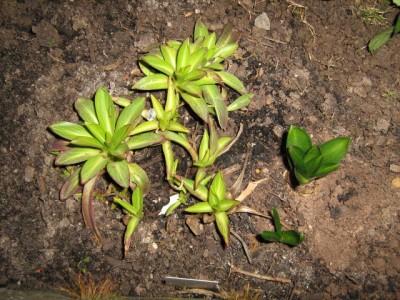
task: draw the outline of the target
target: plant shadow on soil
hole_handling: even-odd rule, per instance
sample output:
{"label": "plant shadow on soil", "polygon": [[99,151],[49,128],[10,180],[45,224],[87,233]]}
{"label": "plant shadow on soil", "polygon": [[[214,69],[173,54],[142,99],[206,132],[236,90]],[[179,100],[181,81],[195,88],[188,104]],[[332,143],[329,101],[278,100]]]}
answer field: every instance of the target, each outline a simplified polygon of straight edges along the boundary
{"label": "plant shadow on soil", "polygon": [[[400,138],[399,64],[398,37],[372,56],[364,49],[368,41],[382,27],[366,24],[354,9],[359,1],[298,1],[306,10],[290,1],[179,1],[129,0],[105,1],[9,1],[0,3],[0,36],[2,109],[0,113],[2,124],[0,129],[2,182],[0,209],[0,287],[19,290],[54,290],[79,271],[76,264],[84,258],[91,257],[87,269],[96,279],[108,273],[117,284],[120,295],[147,297],[177,297],[194,296],[181,288],[163,284],[166,276],[216,280],[225,291],[241,291],[248,283],[253,290],[261,290],[261,299],[400,299],[400,234],[399,189],[390,183],[400,176],[399,142]],[[50,125],[61,120],[78,121],[71,104],[79,97],[91,97],[99,86],[104,86],[114,95],[129,97],[129,89],[139,77],[136,61],[147,45],[173,39],[181,40],[192,35],[193,25],[199,17],[213,31],[219,32],[228,21],[241,33],[240,48],[228,67],[256,95],[247,110],[232,113],[228,135],[234,135],[240,123],[244,124],[244,133],[236,145],[216,162],[218,168],[236,167],[227,180],[232,183],[240,171],[248,144],[254,144],[242,189],[251,181],[266,178],[245,201],[246,205],[265,213],[274,206],[280,208],[282,219],[307,235],[301,246],[291,248],[280,244],[259,244],[255,237],[259,232],[274,228],[269,220],[244,214],[230,216],[232,227],[246,242],[252,254],[252,264],[248,262],[240,242],[233,237],[230,248],[224,249],[214,224],[205,224],[197,237],[185,226],[185,215],[180,211],[165,219],[156,215],[172,193],[164,180],[164,169],[160,148],[154,148],[141,152],[141,164],[150,175],[153,188],[146,199],[145,216],[133,238],[129,257],[122,261],[122,243],[124,228],[121,211],[112,211],[109,201],[95,201],[95,212],[98,225],[105,238],[104,248],[97,247],[90,231],[84,227],[78,200],[58,201],[58,191],[63,181],[62,170],[53,167],[53,156],[48,152],[55,138],[46,130]],[[351,150],[344,160],[340,169],[317,182],[313,193],[304,197],[295,192],[281,176],[285,169],[281,148],[284,133],[291,124],[297,124],[310,132],[317,143],[338,136],[352,136]],[[293,285],[262,280],[231,272],[228,263],[254,273],[291,278]],[[271,29],[267,31],[254,26],[254,19],[265,11],[271,20]],[[395,15],[393,11],[387,14],[388,21]],[[375,5],[373,0],[365,1],[365,5]]]}

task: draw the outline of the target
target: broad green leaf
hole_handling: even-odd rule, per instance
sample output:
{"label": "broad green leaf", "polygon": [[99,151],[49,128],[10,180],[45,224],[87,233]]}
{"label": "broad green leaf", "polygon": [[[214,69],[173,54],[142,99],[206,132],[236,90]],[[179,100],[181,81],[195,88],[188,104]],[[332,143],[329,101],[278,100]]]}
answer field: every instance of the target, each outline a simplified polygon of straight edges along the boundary
{"label": "broad green leaf", "polygon": [[339,163],[339,162],[347,153],[349,146],[350,142],[350,138],[343,137],[339,137],[326,142],[323,144],[319,146],[319,148],[321,152],[324,157],[323,164],[334,164]]}
{"label": "broad green leaf", "polygon": [[173,65],[166,61],[165,60],[153,55],[149,55],[142,57],[142,60],[155,69],[169,76],[171,76],[173,75],[175,70]]}
{"label": "broad green leaf", "polygon": [[339,168],[340,164],[338,163],[339,164],[335,164],[327,165],[323,164],[320,169],[316,172],[315,172],[314,176],[317,177],[321,177],[327,175],[327,174],[332,172]]}
{"label": "broad green leaf", "polygon": [[279,214],[276,208],[274,207],[273,206],[272,211],[274,221],[275,229],[276,234],[280,237],[282,236],[282,231],[280,219]]}
{"label": "broad green leaf", "polygon": [[55,164],[58,165],[67,165],[76,164],[87,160],[93,157],[97,156],[101,154],[101,152],[99,149],[87,148],[73,148],[69,150],[64,152],[63,152],[56,157]]}
{"label": "broad green leaf", "polygon": [[201,97],[202,93],[202,88],[198,85],[192,82],[183,82],[178,85],[179,89],[181,89],[185,94],[185,92],[195,97]]}
{"label": "broad green leaf", "polygon": [[231,23],[227,23],[229,24],[225,25],[221,34],[216,43],[217,48],[218,47],[222,47],[228,44],[235,43],[237,43],[239,39],[240,36],[239,33],[233,32],[233,27]]}
{"label": "broad green leaf", "polygon": [[135,150],[143,148],[160,144],[165,140],[164,137],[158,134],[150,132],[140,134],[136,135],[129,139],[126,143],[128,146],[130,150]]}
{"label": "broad green leaf", "polygon": [[225,129],[227,125],[228,119],[228,111],[226,105],[223,100],[217,86],[213,85],[204,85],[202,87],[204,98],[208,104],[209,103],[215,109],[219,124],[222,129]]}
{"label": "broad green leaf", "polygon": [[134,124],[139,121],[142,112],[145,106],[145,98],[141,97],[141,98],[134,99],[131,104],[124,108],[121,112],[117,120],[116,129],[117,130],[121,128],[126,125]]}
{"label": "broad green leaf", "polygon": [[221,79],[224,84],[230,87],[239,93],[242,94],[246,93],[246,90],[242,82],[234,75],[228,72],[222,71],[218,71],[220,72],[216,72],[216,73]]}
{"label": "broad green leaf", "polygon": [[233,111],[244,108],[250,104],[252,97],[253,99],[254,94],[244,94],[239,97],[227,107],[228,112],[229,111]]}
{"label": "broad green leaf", "polygon": [[208,30],[204,23],[200,20],[202,19],[198,19],[195,24],[194,31],[194,40],[198,40],[197,39],[202,37],[206,37],[209,35]]}
{"label": "broad green leaf", "polygon": [[203,180],[207,177],[207,173],[205,169],[206,168],[199,168],[196,173],[195,178],[195,188],[197,188]]}
{"label": "broad green leaf", "polygon": [[[207,72],[203,70],[197,69],[183,75],[180,79],[181,82],[194,81],[200,80],[202,78],[207,75]],[[197,83],[196,85],[198,85]]]}
{"label": "broad green leaf", "polygon": [[95,97],[95,107],[97,118],[101,127],[107,132],[111,134],[114,132],[115,126],[115,111],[114,104],[110,95],[105,89],[101,87],[97,91]]}
{"label": "broad green leaf", "polygon": [[[399,33],[400,33],[400,15],[398,15],[396,20],[394,28],[393,35],[395,35]],[[400,0],[398,1],[399,3],[396,5],[400,6],[400,1]]]}
{"label": "broad green leaf", "polygon": [[129,182],[130,176],[129,171],[128,164],[126,160],[122,160],[120,161],[112,161],[107,164],[107,172],[115,182],[124,188],[128,188],[129,186]]}
{"label": "broad green leaf", "polygon": [[176,121],[170,121],[167,129],[171,131],[177,132],[188,133],[190,132],[189,129],[188,129],[178,122]]}
{"label": "broad green leaf", "polygon": [[177,55],[177,61],[176,70],[179,71],[183,68],[187,66],[189,59],[190,53],[189,42],[190,44],[189,39],[186,39],[182,44],[179,49]]}
{"label": "broad green leaf", "polygon": [[147,195],[150,189],[150,181],[148,177],[146,172],[138,165],[134,163],[131,163],[127,166],[129,167],[130,179],[130,186],[132,190],[138,187],[142,190],[142,195]]}
{"label": "broad green leaf", "polygon": [[63,121],[54,124],[50,127],[53,132],[59,136],[68,140],[73,140],[77,138],[78,137],[89,137],[93,136],[90,133],[84,126],[68,122]]}
{"label": "broad green leaf", "polygon": [[294,230],[288,230],[290,231],[285,231],[282,233],[281,242],[287,244],[287,245],[296,246],[302,242],[305,238],[304,234],[301,234]]}
{"label": "broad green leaf", "polygon": [[134,189],[134,190],[131,197],[132,204],[133,206],[137,211],[135,215],[139,217],[140,216],[142,215],[143,209],[143,195],[142,191],[140,187],[138,187]]}
{"label": "broad green leaf", "polygon": [[301,171],[299,169],[295,168],[294,171],[295,176],[299,184],[303,185],[308,183],[310,179],[311,178],[309,178],[304,174],[306,173],[301,173]]}
{"label": "broad green leaf", "polygon": [[226,212],[236,206],[240,204],[240,201],[225,199],[224,200],[220,200],[218,204],[217,205],[218,211],[222,212]]}
{"label": "broad green leaf", "polygon": [[318,171],[322,164],[323,160],[323,156],[319,156],[315,157],[306,163],[306,173],[307,178],[311,178],[315,176],[314,174]]}
{"label": "broad green leaf", "polygon": [[[207,51],[207,49],[203,47],[197,50],[193,53],[190,56],[188,62],[189,68],[187,73],[183,76],[181,80],[183,81],[190,80],[195,80],[195,78],[199,75],[195,76],[191,75],[192,76],[187,75],[195,71],[202,71],[197,69],[202,66],[201,65],[203,61]],[[190,78],[193,77],[193,79],[187,79]],[[200,77],[201,78],[196,78],[198,79],[202,78]],[[203,76],[205,75],[204,73]],[[187,77],[189,78],[184,78]]]}
{"label": "broad green leaf", "polygon": [[115,132],[110,140],[107,144],[110,150],[115,150],[124,140],[128,135],[130,131],[131,126],[129,124],[122,127],[115,131]]}
{"label": "broad green leaf", "polygon": [[195,84],[200,85],[210,85],[217,84],[220,80],[220,78],[214,73],[216,72],[211,71],[209,72],[207,72],[207,74],[205,76],[198,80],[194,81]]}
{"label": "broad green leaf", "polygon": [[167,140],[168,141],[163,142],[162,146],[162,150],[164,155],[164,159],[166,167],[167,176],[167,180],[171,177],[169,176],[173,176],[173,167],[175,159],[174,158],[174,154],[172,150],[172,144],[171,142]]}
{"label": "broad green leaf", "polygon": [[210,63],[212,64],[207,64],[207,68],[210,69],[212,69],[214,71],[220,71],[224,70],[224,68],[223,64],[219,63]]}
{"label": "broad green leaf", "polygon": [[130,132],[128,135],[130,136],[139,134],[144,133],[149,131],[153,131],[159,129],[159,121],[157,120],[150,120],[152,121],[148,121],[141,123],[138,125],[132,130]]}
{"label": "broad green leaf", "polygon": [[379,49],[380,48],[389,41],[393,34],[395,28],[392,26],[375,35],[369,42],[368,45],[368,50],[372,53]]}
{"label": "broad green leaf", "polygon": [[165,138],[180,145],[188,151],[194,161],[197,161],[198,159],[197,154],[193,148],[190,144],[187,139],[183,138],[182,136],[175,133],[171,131],[164,131],[162,134]]}
{"label": "broad green leaf", "polygon": [[298,126],[291,125],[289,129],[286,143],[286,147],[287,149],[291,147],[292,146],[294,146],[302,150],[303,154],[307,151],[312,147],[312,143],[310,138],[306,131],[301,128],[297,127]]}
{"label": "broad green leaf", "polygon": [[64,200],[68,198],[74,194],[76,192],[80,185],[80,174],[81,168],[77,168],[67,179],[64,183],[60,191],[60,200]]}
{"label": "broad green leaf", "polygon": [[116,98],[118,99],[113,99],[114,103],[118,104],[120,106],[125,107],[129,106],[132,102],[132,100],[126,98],[120,97]]}
{"label": "broad green leaf", "polygon": [[167,46],[174,48],[174,49],[178,50],[182,44],[182,42],[175,40],[171,40],[167,42],[167,44],[166,42]]}
{"label": "broad green leaf", "polygon": [[204,99],[199,97],[200,98],[198,98],[186,93],[182,93],[182,97],[184,100],[198,117],[207,123],[209,114],[207,105]]}
{"label": "broad green leaf", "polygon": [[303,160],[306,165],[309,161],[310,161],[316,158],[317,157],[321,156],[322,153],[321,152],[318,146],[313,146],[307,150],[304,155]]}
{"label": "broad green leaf", "polygon": [[262,231],[260,235],[265,241],[274,242],[280,242],[281,238],[275,233],[277,232],[267,231]]}
{"label": "broad green leaf", "polygon": [[83,98],[79,98],[75,101],[74,105],[79,115],[82,119],[84,121],[90,123],[98,124],[98,121],[95,110],[94,103],[93,101],[88,99]]}
{"label": "broad green leaf", "polygon": [[160,48],[162,54],[165,61],[171,65],[174,69],[176,68],[176,64],[177,50],[174,48],[170,47],[166,45],[161,45]]}
{"label": "broad green leaf", "polygon": [[97,155],[87,160],[83,166],[81,172],[81,180],[82,184],[84,184],[88,181],[93,178],[101,172],[106,166],[109,161],[109,158],[102,155]]}
{"label": "broad green leaf", "polygon": [[139,60],[139,62],[138,62],[140,70],[142,71],[144,75],[149,76],[153,74],[155,74],[155,70],[150,67],[150,66],[143,62],[144,61]]}
{"label": "broad green leaf", "polygon": [[150,95],[151,100],[153,109],[154,109],[155,113],[157,117],[157,119],[162,119],[164,116],[164,109],[162,105],[158,99],[152,95]]}
{"label": "broad green leaf", "polygon": [[227,44],[227,45],[220,48],[217,51],[214,55],[214,58],[219,58],[222,60],[224,60],[234,53],[238,48],[240,46],[237,44]]}
{"label": "broad green leaf", "polygon": [[202,160],[204,159],[205,155],[209,150],[209,137],[208,130],[206,129],[204,129],[204,133],[202,139],[200,143],[198,152],[199,154],[199,159]]}
{"label": "broad green leaf", "polygon": [[195,184],[193,180],[191,180],[184,178],[182,181],[182,182],[184,186],[190,193],[191,194],[203,201],[207,201],[208,197],[208,189],[203,185],[199,185],[199,186],[195,188]]}
{"label": "broad green leaf", "polygon": [[80,136],[82,137],[78,137],[70,142],[72,143],[70,144],[77,146],[87,147],[101,149],[105,148],[105,145],[101,143],[96,139],[93,137],[84,137]]}
{"label": "broad green leaf", "polygon": [[132,89],[143,90],[160,90],[167,89],[168,85],[168,78],[169,77],[164,74],[160,74],[156,73],[158,74],[152,74],[141,79],[137,82],[136,82],[132,88]]}
{"label": "broad green leaf", "polygon": [[89,132],[100,142],[104,144],[106,139],[106,133],[105,131],[99,124],[85,123],[85,125]]}
{"label": "broad green leaf", "polygon": [[218,139],[217,154],[220,155],[218,154],[226,148],[224,147],[227,147],[230,143],[232,140],[232,138],[230,137],[222,137]]}
{"label": "broad green leaf", "polygon": [[115,158],[119,159],[125,159],[125,156],[126,154],[129,150],[128,146],[124,143],[120,143],[115,149],[109,149],[109,154]]}
{"label": "broad green leaf", "polygon": [[211,213],[214,211],[208,202],[200,202],[195,204],[191,206],[190,206],[185,209],[185,212],[192,213]]}
{"label": "broad green leaf", "polygon": [[165,112],[169,112],[169,111],[173,112],[177,110],[179,106],[179,96],[176,92],[173,80],[171,79],[173,78],[168,78],[167,98],[166,100],[165,107]]}
{"label": "broad green leaf", "polygon": [[227,247],[229,246],[230,242],[230,232],[229,219],[228,215],[224,212],[216,212],[215,215],[217,225],[218,229],[222,236]]}
{"label": "broad green leaf", "polygon": [[291,147],[287,149],[288,153],[289,153],[290,159],[293,164],[295,168],[300,169],[304,174],[306,171],[306,166],[303,160],[304,155],[301,149],[295,146],[291,146]]}
{"label": "broad green leaf", "polygon": [[211,49],[215,48],[215,44],[217,39],[215,32],[214,32],[205,37],[205,38],[203,42],[203,46],[207,48],[208,50]]}
{"label": "broad green leaf", "polygon": [[[226,195],[226,186],[225,181],[221,172],[218,172],[215,176],[211,184],[210,189],[209,201],[211,206],[217,205],[220,201],[225,199]],[[214,202],[213,200],[211,204],[211,198],[214,197],[214,194],[216,198]]]}

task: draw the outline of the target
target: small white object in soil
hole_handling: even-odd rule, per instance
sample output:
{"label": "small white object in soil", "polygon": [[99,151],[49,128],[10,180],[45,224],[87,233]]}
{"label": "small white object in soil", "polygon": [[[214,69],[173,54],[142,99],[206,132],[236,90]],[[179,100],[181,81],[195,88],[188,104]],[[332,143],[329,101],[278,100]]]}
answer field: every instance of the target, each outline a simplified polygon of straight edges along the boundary
{"label": "small white object in soil", "polygon": [[154,120],[156,119],[156,115],[154,109],[150,108],[152,109],[147,110],[145,113],[144,118],[149,121]]}
{"label": "small white object in soil", "polygon": [[263,13],[258,16],[255,20],[255,24],[254,22],[255,27],[266,30],[270,30],[270,20],[268,16],[264,11]]}
{"label": "small white object in soil", "polygon": [[169,197],[169,199],[170,199],[168,204],[162,207],[161,211],[160,211],[159,215],[165,215],[165,214],[169,208],[170,207],[174,204],[179,201],[179,194],[175,194]]}

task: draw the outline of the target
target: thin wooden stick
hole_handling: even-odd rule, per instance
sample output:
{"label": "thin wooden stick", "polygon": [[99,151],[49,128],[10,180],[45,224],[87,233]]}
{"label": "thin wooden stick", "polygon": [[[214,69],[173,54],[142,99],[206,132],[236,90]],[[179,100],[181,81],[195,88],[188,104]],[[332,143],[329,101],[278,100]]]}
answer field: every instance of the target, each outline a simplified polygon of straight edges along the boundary
{"label": "thin wooden stick", "polygon": [[269,281],[280,282],[278,283],[292,284],[292,282],[290,279],[279,277],[274,277],[266,275],[261,275],[245,271],[238,268],[231,264],[230,263],[231,271],[231,272],[235,273],[239,273],[244,275],[252,277]]}
{"label": "thin wooden stick", "polygon": [[234,231],[235,230],[230,229],[231,234],[235,236],[241,243],[247,258],[249,263],[251,264],[252,262],[251,254],[250,253],[246,243],[245,242],[240,236],[239,234]]}

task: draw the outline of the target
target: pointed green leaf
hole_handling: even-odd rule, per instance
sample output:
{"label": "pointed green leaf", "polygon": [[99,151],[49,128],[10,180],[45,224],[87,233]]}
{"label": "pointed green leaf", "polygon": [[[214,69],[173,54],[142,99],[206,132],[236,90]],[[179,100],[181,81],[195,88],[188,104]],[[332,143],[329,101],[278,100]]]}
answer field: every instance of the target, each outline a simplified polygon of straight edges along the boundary
{"label": "pointed green leaf", "polygon": [[177,55],[177,61],[176,70],[179,71],[183,68],[187,66],[190,54],[189,39],[186,39],[182,44],[179,49]]}
{"label": "pointed green leaf", "polygon": [[126,160],[123,160],[119,161],[112,161],[107,164],[107,172],[115,182],[124,188],[128,188],[129,184],[129,180],[130,178],[128,164]]}
{"label": "pointed green leaf", "polygon": [[303,160],[304,154],[301,149],[295,146],[291,146],[291,147],[287,149],[288,153],[289,153],[290,159],[293,164],[295,168],[299,169],[303,172],[305,173],[306,169],[306,166]]}
{"label": "pointed green leaf", "polygon": [[214,71],[208,71],[206,75],[200,79],[193,82],[196,84],[201,86],[204,85],[211,85],[216,84],[222,80],[216,75]]}
{"label": "pointed green leaf", "polygon": [[165,107],[165,111],[167,112],[171,111],[172,112],[176,111],[179,106],[179,97],[177,93],[176,92],[173,80],[171,79],[173,78],[168,78],[167,98],[166,100]]}
{"label": "pointed green leaf", "polygon": [[190,206],[185,209],[185,212],[192,213],[210,213],[214,211],[208,202],[200,202],[195,204],[191,206]]}
{"label": "pointed green leaf", "polygon": [[[188,80],[190,79],[185,78],[184,79],[185,76],[190,77],[195,77],[193,75],[189,76],[188,74],[192,73],[194,71],[201,71],[197,69],[200,67],[201,67],[207,51],[207,49],[203,47],[197,50],[193,53],[190,55],[188,63],[189,67],[187,74],[186,73],[182,79],[181,80],[183,81]],[[192,79],[189,80],[195,80],[194,78]],[[203,77],[205,75],[204,73]],[[199,79],[202,77],[198,78]]]}
{"label": "pointed green leaf", "polygon": [[184,186],[190,193],[199,199],[203,201],[207,201],[208,195],[208,189],[203,185],[199,185],[199,186],[195,188],[195,184],[193,180],[191,180],[184,178],[182,181],[182,182]]}
{"label": "pointed green leaf", "polygon": [[332,172],[339,168],[340,164],[339,163],[337,164],[326,165],[323,163],[320,169],[314,173],[314,176],[317,177],[321,177],[327,175],[327,174]]}
{"label": "pointed green leaf", "polygon": [[310,161],[318,157],[322,154],[318,146],[313,146],[307,150],[304,155],[303,160],[306,165],[309,161]]}
{"label": "pointed green leaf", "polygon": [[173,68],[174,69],[176,68],[176,64],[177,50],[174,48],[170,47],[166,45],[161,45],[160,48],[162,54],[165,61],[170,64]]}
{"label": "pointed green leaf", "polygon": [[232,140],[232,138],[228,137],[222,137],[218,139],[218,144],[216,153],[217,152],[218,154],[222,151],[229,145]]}
{"label": "pointed green leaf", "polygon": [[76,164],[87,160],[95,156],[100,155],[101,151],[99,149],[87,148],[73,148],[69,150],[64,152],[63,152],[56,157],[55,164],[58,165],[67,165]]}
{"label": "pointed green leaf", "polygon": [[212,69],[214,71],[220,71],[224,70],[224,68],[223,64],[219,63],[209,63],[211,64],[207,64],[206,66],[208,69]]}
{"label": "pointed green leaf", "polygon": [[186,93],[182,93],[182,97],[184,100],[198,117],[207,123],[208,121],[208,114],[209,116],[207,104],[204,99],[200,97],[198,98]]}
{"label": "pointed green leaf", "polygon": [[379,49],[380,48],[389,41],[393,34],[395,27],[392,26],[375,35],[369,42],[368,45],[368,50],[372,53]]}
{"label": "pointed green leaf", "polygon": [[155,69],[169,76],[171,76],[173,75],[175,70],[173,66],[174,65],[172,65],[163,59],[158,57],[154,55],[149,55],[142,57],[142,60]]}
{"label": "pointed green leaf", "polygon": [[197,188],[203,180],[207,177],[207,173],[205,169],[206,168],[199,168],[196,173],[195,178],[195,188]]}
{"label": "pointed green leaf", "polygon": [[75,101],[74,105],[79,115],[82,119],[84,121],[90,123],[98,124],[98,121],[95,110],[94,103],[93,101],[88,99],[83,98],[79,98]]}
{"label": "pointed green leaf", "polygon": [[305,171],[304,173],[300,170],[297,168],[295,168],[294,171],[295,176],[297,180],[300,185],[304,185],[308,183],[311,178],[309,178],[305,175]]}
{"label": "pointed green leaf", "polygon": [[216,212],[215,215],[217,225],[218,229],[222,236],[227,247],[229,247],[230,241],[230,232],[229,219],[228,215],[224,212]]}
{"label": "pointed green leaf", "polygon": [[323,160],[323,156],[318,156],[306,163],[306,173],[307,178],[312,178],[316,175],[315,174],[320,168],[322,164]]}
{"label": "pointed green leaf", "polygon": [[209,149],[209,137],[208,130],[206,129],[204,129],[204,133],[199,147],[199,159],[202,160],[204,159],[205,155]]}
{"label": "pointed green leaf", "polygon": [[157,119],[162,119],[164,116],[164,109],[162,105],[157,98],[152,95],[150,95],[151,100],[153,109],[154,109],[155,113],[157,117]]}
{"label": "pointed green leaf", "polygon": [[129,136],[135,135],[143,133],[150,131],[153,131],[159,129],[159,121],[157,120],[150,120],[152,121],[148,121],[141,123],[138,125],[132,130],[130,132],[128,135]]}
{"label": "pointed green leaf", "polygon": [[119,205],[124,209],[131,215],[135,216],[137,211],[134,207],[134,206],[121,199],[117,197],[113,197],[113,202],[117,203]]}
{"label": "pointed green leaf", "polygon": [[80,185],[80,174],[81,168],[77,168],[68,178],[64,183],[60,191],[60,200],[64,200],[68,198],[74,194],[76,192]]}
{"label": "pointed green leaf", "polygon": [[114,104],[110,95],[105,89],[101,87],[97,91],[95,97],[95,107],[97,118],[101,127],[107,132],[111,134],[114,132],[115,126],[115,111]]}
{"label": "pointed green leaf", "polygon": [[127,226],[124,237],[124,256],[127,257],[129,251],[131,239],[137,227],[140,222],[141,218],[139,218],[135,216],[132,216]]}
{"label": "pointed green leaf", "polygon": [[143,195],[142,191],[140,187],[136,187],[138,188],[135,188],[132,194],[132,196],[131,198],[133,207],[137,210],[136,216],[141,216],[143,211]]}
{"label": "pointed green leaf", "polygon": [[221,34],[216,43],[216,46],[219,48],[232,43],[237,43],[240,35],[238,33],[234,33],[233,31],[233,27],[231,23],[227,23],[229,24],[225,25]]}
{"label": "pointed green leaf", "polygon": [[228,112],[229,111],[233,111],[244,108],[250,104],[252,97],[253,99],[254,94],[244,94],[239,97],[227,107]]}
{"label": "pointed green leaf", "polygon": [[206,26],[201,20],[202,19],[198,19],[195,24],[194,31],[194,40],[196,40],[199,38],[203,37],[207,37],[209,33],[208,34],[208,30]]}
{"label": "pointed green leaf", "polygon": [[222,62],[222,60],[224,60],[234,53],[238,48],[240,46],[237,44],[227,44],[227,45],[220,48],[217,51],[214,55],[213,57],[216,58],[220,58]]}
{"label": "pointed green leaf", "polygon": [[[399,33],[400,33],[400,15],[397,15],[397,17],[394,28],[393,33],[393,35],[395,35]],[[399,6],[400,6],[400,2],[398,1],[399,3],[396,4]],[[394,2],[396,1],[398,0],[394,0]]]}
{"label": "pointed green leaf", "polygon": [[129,106],[132,102],[131,100],[126,98],[121,97],[117,97],[119,98],[113,99],[114,103],[115,103],[120,106],[125,107]]}
{"label": "pointed green leaf", "polygon": [[54,124],[50,127],[53,132],[59,136],[68,140],[72,140],[77,138],[78,137],[91,137],[91,135],[88,131],[84,126],[68,122],[63,121]]}
{"label": "pointed green leaf", "polygon": [[[191,71],[185,74],[180,79],[181,82],[194,81],[200,80],[202,78],[207,75],[207,72],[203,70],[197,69],[192,71]],[[197,83],[196,85],[198,85]]]}
{"label": "pointed green leaf", "polygon": [[305,238],[304,234],[301,234],[294,230],[288,230],[290,231],[285,231],[282,233],[281,242],[287,244],[287,245],[296,246],[302,242]]}
{"label": "pointed green leaf", "polygon": [[70,142],[72,143],[70,144],[77,146],[87,147],[94,148],[102,149],[106,146],[105,145],[101,143],[96,139],[92,137],[84,137],[80,136],[82,137],[78,137]]}
{"label": "pointed green leaf", "polygon": [[97,155],[87,160],[83,166],[81,172],[81,182],[84,184],[88,181],[93,178],[101,172],[106,166],[110,159],[102,155]]}
{"label": "pointed green leaf", "polygon": [[211,206],[213,206],[217,205],[220,201],[225,199],[226,195],[226,186],[225,181],[221,172],[218,172],[214,178],[211,184],[210,188],[209,201]]}
{"label": "pointed green leaf", "polygon": [[241,94],[247,93],[246,92],[246,90],[242,82],[234,75],[228,72],[222,71],[218,71],[220,72],[216,72],[216,73],[220,78],[224,84],[230,87],[234,90]]}
{"label": "pointed green leaf", "polygon": [[340,138],[335,138],[319,146],[319,148],[321,152],[324,157],[323,164],[335,164],[340,162],[347,153],[349,146],[350,142],[350,138],[342,137],[338,137]]}
{"label": "pointed green leaf", "polygon": [[136,189],[134,188],[139,187],[141,190],[142,195],[147,195],[150,189],[150,181],[148,177],[146,172],[138,165],[134,163],[131,163],[127,166],[129,167],[130,179],[130,185],[131,189]]}
{"label": "pointed green leaf", "polygon": [[128,135],[130,131],[131,126],[129,124],[117,129],[108,143],[107,143],[110,150],[115,150],[125,139]]}
{"label": "pointed green leaf", "polygon": [[182,136],[175,133],[171,131],[165,131],[161,134],[167,139],[180,145],[188,151],[194,161],[198,160],[197,154],[186,138],[182,137]]}
{"label": "pointed green leaf", "polygon": [[126,155],[129,150],[128,146],[124,143],[120,143],[115,149],[109,149],[109,154],[114,157],[113,158],[118,160],[125,159],[126,157]]}
{"label": "pointed green leaf", "polygon": [[96,225],[95,216],[94,217],[93,196],[93,191],[99,176],[102,174],[98,172],[97,176],[95,176],[84,184],[82,195],[82,203],[81,205],[82,209],[82,213],[84,220],[86,226],[90,229],[94,230],[95,232],[96,237],[101,244],[102,242],[102,237]]}
{"label": "pointed green leaf", "polygon": [[89,132],[100,142],[104,144],[106,139],[106,133],[105,131],[99,124],[85,123],[85,125]]}
{"label": "pointed green leaf", "polygon": [[225,129],[227,125],[228,119],[228,111],[226,105],[223,100],[217,86],[213,85],[203,85],[202,88],[204,96],[204,98],[208,104],[209,103],[215,109],[219,124],[222,129]]}
{"label": "pointed green leaf", "polygon": [[274,242],[278,242],[282,239],[275,233],[277,232],[267,231],[262,231],[260,235],[265,241]]}
{"label": "pointed green leaf", "polygon": [[272,209],[273,216],[275,227],[275,231],[277,235],[277,236],[281,237],[282,235],[282,231],[280,219],[279,214],[276,208],[274,206]]}
{"label": "pointed green leaf", "polygon": [[134,89],[141,90],[158,90],[167,89],[168,85],[168,78],[169,77],[164,74],[160,74],[156,73],[158,74],[152,74],[141,79],[137,82],[135,84],[132,88]]}
{"label": "pointed green leaf", "polygon": [[203,46],[207,48],[208,50],[211,49],[215,48],[215,46],[217,38],[215,32],[214,32],[205,37],[205,38],[203,42]]}
{"label": "pointed green leaf", "polygon": [[202,93],[202,88],[198,85],[194,83],[190,82],[183,82],[178,85],[179,89],[181,89],[185,94],[185,92],[195,97],[201,97]]}
{"label": "pointed green leaf", "polygon": [[218,211],[222,212],[226,212],[228,211],[234,207],[240,204],[240,201],[225,199],[224,200],[220,200],[217,206]]}
{"label": "pointed green leaf", "polygon": [[307,132],[301,128],[297,127],[298,126],[291,125],[288,131],[288,134],[286,144],[286,148],[290,148],[288,147],[294,146],[302,150],[303,154],[307,151],[312,147],[312,143],[310,138]]}
{"label": "pointed green leaf", "polygon": [[164,137],[158,134],[150,132],[146,132],[148,133],[144,133],[136,135],[129,139],[126,143],[128,146],[130,150],[135,150],[143,148],[160,144],[165,140]]}
{"label": "pointed green leaf", "polygon": [[116,129],[117,130],[121,128],[126,125],[134,124],[138,122],[141,116],[142,111],[144,110],[145,104],[145,98],[141,97],[141,98],[134,99],[131,104],[125,107],[121,112],[117,120]]}
{"label": "pointed green leaf", "polygon": [[186,133],[188,133],[191,131],[185,127],[178,122],[174,121],[170,121],[169,124],[170,125],[166,128],[170,131]]}
{"label": "pointed green leaf", "polygon": [[166,45],[173,48],[177,50],[179,49],[179,48],[182,44],[182,42],[175,40],[171,40],[169,41],[165,44],[168,44]]}

